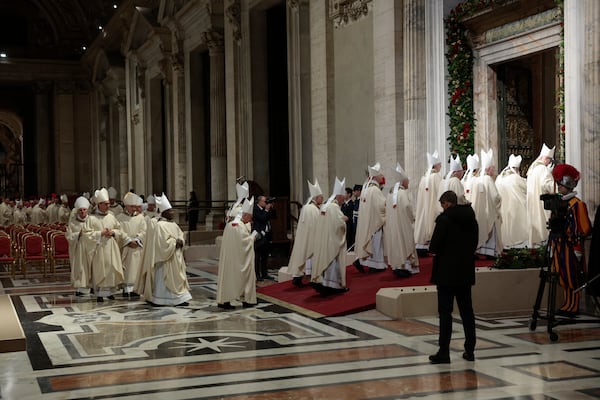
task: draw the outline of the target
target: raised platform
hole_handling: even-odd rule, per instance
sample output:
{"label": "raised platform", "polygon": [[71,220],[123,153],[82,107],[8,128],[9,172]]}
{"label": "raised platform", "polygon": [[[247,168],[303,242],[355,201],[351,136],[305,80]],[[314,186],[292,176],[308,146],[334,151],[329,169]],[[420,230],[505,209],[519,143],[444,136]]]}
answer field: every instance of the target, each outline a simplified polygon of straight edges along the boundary
{"label": "raised platform", "polygon": [[[474,310],[476,314],[488,314],[527,311],[532,311],[540,281],[539,274],[539,269],[524,269],[514,270],[510,269],[476,268],[476,283],[472,292]],[[376,307],[379,312],[396,319],[407,317],[426,316],[437,315],[437,292],[435,286],[422,286],[418,287],[403,287],[383,288],[379,290],[376,296]],[[560,305],[563,301],[562,290],[558,289],[556,304]],[[541,307],[546,309],[547,301],[547,287],[544,295]],[[454,310],[458,312],[456,305]]]}
{"label": "raised platform", "polygon": [[9,295],[0,295],[0,314],[2,322],[0,325],[0,353],[23,351],[26,350],[26,338],[15,309]]}

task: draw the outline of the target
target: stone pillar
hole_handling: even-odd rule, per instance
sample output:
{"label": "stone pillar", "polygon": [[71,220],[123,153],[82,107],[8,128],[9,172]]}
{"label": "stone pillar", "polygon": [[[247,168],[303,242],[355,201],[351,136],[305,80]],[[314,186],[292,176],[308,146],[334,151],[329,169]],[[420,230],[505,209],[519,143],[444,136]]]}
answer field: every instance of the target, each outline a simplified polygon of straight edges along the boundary
{"label": "stone pillar", "polygon": [[[445,48],[444,5],[442,0],[426,1],[425,10],[425,30],[427,31],[425,47],[426,51],[426,96],[427,134],[427,151],[431,152],[437,149],[444,156],[448,147],[447,137],[449,133],[449,125],[447,121],[447,88],[445,80],[446,73]],[[422,170],[421,174],[426,170],[426,157],[422,156],[417,163]],[[416,185],[420,176],[415,176],[416,180],[413,181]]]}
{"label": "stone pillar", "polygon": [[312,163],[312,155],[310,151],[304,151],[303,139],[310,134],[310,113],[307,102],[310,91],[309,85],[310,77],[309,62],[305,58],[308,53],[308,39],[305,33],[309,24],[307,3],[295,0],[288,0],[287,15],[287,50],[288,80],[289,138],[290,200],[304,202],[304,190],[306,186],[305,174],[303,168]]}
{"label": "stone pillar", "polygon": [[587,203],[592,219],[597,208],[600,204],[600,80],[600,34],[600,3],[596,0],[586,0],[582,2],[584,6],[584,29],[582,77],[583,83],[581,120],[583,161],[582,176],[582,190],[583,200]]}
{"label": "stone pillar", "polygon": [[[210,156],[211,171],[210,173],[211,185],[211,198],[212,202],[227,199],[227,147],[225,123],[225,60],[223,42],[223,34],[215,30],[211,30],[203,33],[203,40],[209,48],[210,68]],[[211,214],[215,213],[214,209]]]}
{"label": "stone pillar", "polygon": [[54,161],[49,158],[50,152],[43,149],[50,149],[50,124],[49,95],[51,87],[51,82],[35,82],[33,86],[34,96],[34,103],[36,119],[35,129],[36,147],[36,156],[37,164],[36,168],[37,182],[37,193],[42,194],[50,193],[54,189],[50,186],[55,183],[50,181],[50,171],[55,170],[50,167]]}
{"label": "stone pillar", "polygon": [[[405,170],[413,183],[418,182],[419,177],[425,172],[426,164],[425,152],[435,150],[428,147],[426,131],[427,127],[426,120],[426,72],[425,57],[425,0],[404,0],[404,7],[404,104],[404,148]],[[442,155],[445,149],[438,149]],[[415,183],[412,188],[416,187]]]}
{"label": "stone pillar", "polygon": [[330,94],[333,85],[331,70],[332,57],[328,48],[332,42],[332,25],[327,15],[327,2],[319,1],[310,1],[309,6],[310,35],[311,75],[311,103],[312,129],[313,177],[309,177],[312,183],[314,177],[318,179],[322,189],[326,191],[329,186],[329,173],[330,157],[329,132],[333,132],[333,118],[330,103]]}
{"label": "stone pillar", "polygon": [[387,168],[394,168],[399,161],[403,168],[407,167],[404,153],[403,94],[401,90],[403,86],[403,49],[402,34],[403,15],[402,2],[391,0],[378,0],[373,2],[373,47],[374,69],[374,125],[375,159]]}

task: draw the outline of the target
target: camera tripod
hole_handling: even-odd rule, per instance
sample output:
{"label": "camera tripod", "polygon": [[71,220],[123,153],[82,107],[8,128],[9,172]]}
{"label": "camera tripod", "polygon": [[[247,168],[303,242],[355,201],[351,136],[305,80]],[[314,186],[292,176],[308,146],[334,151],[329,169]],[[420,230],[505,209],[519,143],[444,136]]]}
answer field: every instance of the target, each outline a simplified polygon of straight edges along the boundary
{"label": "camera tripod", "polygon": [[[563,325],[594,322],[599,322],[599,319],[586,319],[562,317],[556,315],[556,303],[557,285],[559,282],[559,271],[553,271],[552,264],[552,249],[550,245],[552,238],[552,232],[545,250],[545,261],[544,265],[540,270],[540,281],[534,306],[532,315],[529,321],[529,331],[535,331],[538,319],[543,319],[547,320],[547,332],[551,341],[556,342],[559,338],[558,334],[553,330],[555,326]],[[546,283],[548,283],[547,308],[546,315],[540,315],[540,308],[545,289]],[[592,279],[586,282],[575,290],[575,292],[581,291],[600,276],[599,274]],[[592,296],[596,307],[600,309],[600,305],[596,296]]]}

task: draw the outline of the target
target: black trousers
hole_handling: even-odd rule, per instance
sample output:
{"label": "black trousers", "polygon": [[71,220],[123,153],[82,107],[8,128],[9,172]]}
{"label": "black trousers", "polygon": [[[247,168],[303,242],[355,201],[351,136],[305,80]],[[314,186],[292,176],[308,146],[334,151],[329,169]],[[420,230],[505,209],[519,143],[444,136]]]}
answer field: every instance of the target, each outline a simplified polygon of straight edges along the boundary
{"label": "black trousers", "polygon": [[269,242],[268,238],[264,237],[255,242],[254,248],[255,252],[255,272],[257,278],[266,278],[268,275],[268,266],[269,246]]}
{"label": "black trousers", "polygon": [[442,355],[449,355],[450,344],[452,333],[452,314],[454,301],[455,297],[461,318],[465,337],[464,348],[467,352],[473,353],[476,342],[476,333],[474,312],[472,306],[471,285],[449,286],[445,286],[437,285],[439,323],[439,353]]}

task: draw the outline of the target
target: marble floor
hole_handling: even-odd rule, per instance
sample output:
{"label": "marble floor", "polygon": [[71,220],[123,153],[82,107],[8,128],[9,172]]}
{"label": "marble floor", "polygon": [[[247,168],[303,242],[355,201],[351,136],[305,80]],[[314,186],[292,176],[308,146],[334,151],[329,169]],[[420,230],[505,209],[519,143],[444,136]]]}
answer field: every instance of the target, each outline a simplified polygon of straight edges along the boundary
{"label": "marble floor", "polygon": [[451,364],[431,366],[427,357],[437,350],[437,316],[392,320],[374,310],[347,316],[315,319],[263,301],[253,308],[238,307],[231,311],[219,311],[215,301],[216,260],[202,260],[188,264],[193,297],[189,306],[152,308],[141,301],[129,301],[119,298],[99,304],[92,298],[75,297],[65,273],[51,278],[30,277],[26,280],[1,278],[0,293],[11,294],[27,336],[28,351],[0,354],[0,399],[390,399],[600,399],[600,323],[593,321],[560,326],[555,329],[560,339],[551,343],[541,319],[535,332],[529,331],[529,315],[477,316],[478,341],[475,362],[462,360],[462,332],[459,320],[455,320]]}

